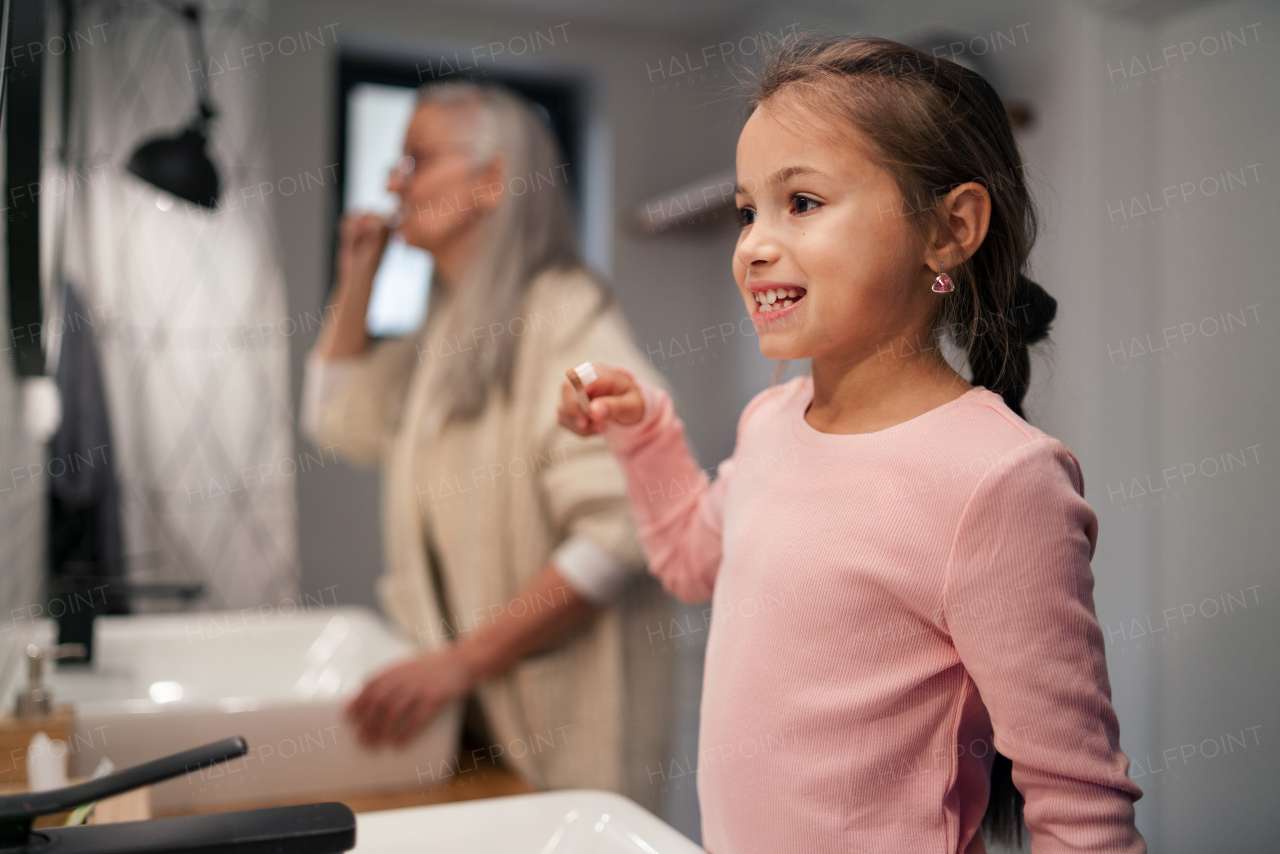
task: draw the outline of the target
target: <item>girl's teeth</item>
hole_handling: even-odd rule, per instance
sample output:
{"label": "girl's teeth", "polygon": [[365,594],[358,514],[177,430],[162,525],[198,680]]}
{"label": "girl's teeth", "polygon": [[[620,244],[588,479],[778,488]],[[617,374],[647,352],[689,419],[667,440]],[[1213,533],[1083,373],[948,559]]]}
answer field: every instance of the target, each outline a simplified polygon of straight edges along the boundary
{"label": "girl's teeth", "polygon": [[771,289],[757,293],[756,298],[760,311],[768,311],[779,310],[793,304],[799,298],[800,290],[793,288],[785,289]]}

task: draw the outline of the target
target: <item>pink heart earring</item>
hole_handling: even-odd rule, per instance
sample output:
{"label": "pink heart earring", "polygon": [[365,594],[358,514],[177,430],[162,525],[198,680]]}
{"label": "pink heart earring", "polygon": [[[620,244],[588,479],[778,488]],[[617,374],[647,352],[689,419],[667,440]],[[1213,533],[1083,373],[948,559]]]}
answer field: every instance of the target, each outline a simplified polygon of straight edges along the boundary
{"label": "pink heart earring", "polygon": [[939,274],[935,279],[932,286],[933,291],[939,293],[947,293],[954,290],[954,284],[945,272]]}

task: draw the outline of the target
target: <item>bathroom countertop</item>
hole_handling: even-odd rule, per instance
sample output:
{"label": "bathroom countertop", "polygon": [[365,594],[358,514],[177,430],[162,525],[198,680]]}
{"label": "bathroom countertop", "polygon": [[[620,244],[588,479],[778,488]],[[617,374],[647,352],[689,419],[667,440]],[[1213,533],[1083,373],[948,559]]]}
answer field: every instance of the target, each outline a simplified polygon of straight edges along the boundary
{"label": "bathroom countertop", "polygon": [[211,803],[208,808],[175,812],[156,811],[155,816],[224,812],[245,809],[263,808],[332,801],[344,803],[356,813],[459,802],[477,799],[531,793],[536,789],[506,767],[481,762],[474,771],[434,785],[369,792],[324,792],[302,797],[237,804]]}

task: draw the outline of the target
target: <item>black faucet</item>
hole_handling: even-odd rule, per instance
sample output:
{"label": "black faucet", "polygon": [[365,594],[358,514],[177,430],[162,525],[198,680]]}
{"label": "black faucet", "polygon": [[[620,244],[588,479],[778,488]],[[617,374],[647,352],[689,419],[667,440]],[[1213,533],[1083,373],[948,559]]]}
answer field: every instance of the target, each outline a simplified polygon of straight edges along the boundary
{"label": "black faucet", "polygon": [[34,819],[164,780],[243,755],[249,749],[243,737],[232,737],[126,769],[98,779],[50,791],[0,797],[0,854],[35,854],[51,850],[63,854],[305,854],[337,854],[355,847],[355,816],[347,805],[335,802],[97,825],[33,829]]}
{"label": "black faucet", "polygon": [[[132,601],[139,599],[177,599],[184,607],[204,595],[204,585],[198,582],[137,584],[93,574],[58,574],[49,579],[49,598],[45,612],[58,623],[58,644],[81,644],[86,652],[78,663],[91,664],[94,652],[93,624],[96,616],[130,614]],[[89,562],[69,563],[63,565],[82,572],[92,567]]]}

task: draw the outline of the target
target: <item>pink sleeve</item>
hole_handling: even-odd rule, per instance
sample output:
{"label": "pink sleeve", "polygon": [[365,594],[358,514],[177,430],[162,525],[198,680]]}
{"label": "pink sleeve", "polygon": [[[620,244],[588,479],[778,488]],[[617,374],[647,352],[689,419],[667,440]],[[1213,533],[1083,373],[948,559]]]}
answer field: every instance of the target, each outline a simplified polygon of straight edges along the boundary
{"label": "pink sleeve", "polygon": [[995,747],[1012,761],[1012,780],[1025,799],[1024,816],[1036,854],[1056,852],[1146,852],[1146,843],[1135,827],[1133,803],[1144,793],[1128,776],[1129,760],[1119,747],[1119,724],[1111,700],[1102,632],[1095,612],[1090,562],[1097,542],[1097,517],[1083,496],[1083,479],[1073,454],[1055,437],[1041,436],[1009,452],[986,473],[970,497],[958,527],[944,589],[943,612],[953,642],[991,717]]}
{"label": "pink sleeve", "polygon": [[660,387],[637,380],[645,405],[644,417],[633,425],[608,424],[604,437],[626,473],[629,503],[650,569],[667,591],[686,603],[703,602],[710,598],[721,559],[722,514],[725,477],[720,475],[713,483],[692,457],[686,441],[683,421],[676,416],[670,396]]}

